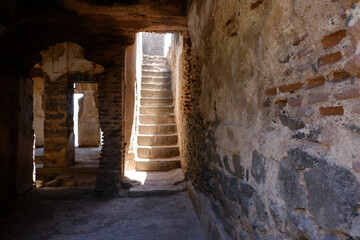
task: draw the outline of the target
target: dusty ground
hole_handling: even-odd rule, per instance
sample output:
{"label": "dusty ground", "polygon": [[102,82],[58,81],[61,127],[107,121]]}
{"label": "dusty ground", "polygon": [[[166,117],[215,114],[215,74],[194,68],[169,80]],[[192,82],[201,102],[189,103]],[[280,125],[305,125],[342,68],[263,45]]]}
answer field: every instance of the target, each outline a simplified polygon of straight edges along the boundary
{"label": "dusty ground", "polygon": [[107,200],[96,198],[92,188],[44,188],[35,189],[16,199],[3,209],[0,216],[0,239],[29,239],[33,240],[40,239],[59,239],[74,240],[84,239],[109,240],[113,239],[130,240],[160,240],[164,239],[179,240],[200,240],[205,239],[197,218],[186,192],[181,192],[173,195],[160,197],[119,198]]}

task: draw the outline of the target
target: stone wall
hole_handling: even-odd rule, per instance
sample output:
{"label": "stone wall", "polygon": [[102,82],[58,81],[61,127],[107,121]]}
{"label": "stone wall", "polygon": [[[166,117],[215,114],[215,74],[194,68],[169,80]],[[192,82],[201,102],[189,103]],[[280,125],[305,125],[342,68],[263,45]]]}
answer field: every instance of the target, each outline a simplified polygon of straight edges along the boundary
{"label": "stone wall", "polygon": [[181,69],[187,73],[181,80],[179,113],[182,124],[182,155],[187,164],[186,175],[197,193],[205,195],[211,205],[210,209],[221,223],[216,227],[224,229],[233,239],[346,239],[359,236],[359,224],[357,204],[360,200],[359,183],[360,158],[358,147],[360,143],[359,92],[360,87],[358,57],[356,49],[358,41],[358,22],[359,5],[352,1],[309,0],[275,1],[227,1],[199,0],[195,2],[189,16],[190,43],[191,49],[184,56],[192,63]]}
{"label": "stone wall", "polygon": [[101,139],[100,138],[100,126],[99,122],[98,99],[98,88],[97,84],[92,83],[77,83],[75,91],[84,94],[84,95],[79,101],[78,129],[78,135],[79,147],[99,147]]}
{"label": "stone wall", "polygon": [[38,147],[43,147],[44,145],[44,123],[45,115],[43,103],[44,89],[44,84],[45,78],[35,77],[33,79],[34,88],[33,86],[34,107],[33,105],[34,116],[34,120],[33,124],[34,132],[36,137],[35,142],[35,146]]}
{"label": "stone wall", "polygon": [[[30,189],[33,185],[33,147],[34,143],[32,123],[33,119],[33,87],[31,78],[22,77],[17,69],[2,69],[0,76],[2,83],[3,94],[0,95],[1,104],[0,109],[2,113],[7,113],[0,115],[0,162],[1,166],[0,171],[0,201],[9,199],[13,197],[17,194],[22,193]],[[0,208],[5,207],[2,203]]]}

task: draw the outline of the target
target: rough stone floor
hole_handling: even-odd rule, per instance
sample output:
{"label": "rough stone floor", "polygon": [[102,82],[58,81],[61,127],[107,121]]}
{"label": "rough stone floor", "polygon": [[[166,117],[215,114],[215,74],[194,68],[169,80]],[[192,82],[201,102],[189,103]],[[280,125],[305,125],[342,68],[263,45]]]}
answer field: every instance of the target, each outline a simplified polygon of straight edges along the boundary
{"label": "rough stone floor", "polygon": [[96,197],[92,188],[41,188],[30,191],[14,200],[6,206],[1,208],[0,223],[0,239],[6,240],[15,239],[29,239],[33,240],[40,239],[78,240],[83,239],[110,240],[114,239],[129,240],[201,240],[205,238],[195,213],[186,192],[180,192],[172,195],[141,197],[134,198],[126,197],[111,199],[100,199]]}

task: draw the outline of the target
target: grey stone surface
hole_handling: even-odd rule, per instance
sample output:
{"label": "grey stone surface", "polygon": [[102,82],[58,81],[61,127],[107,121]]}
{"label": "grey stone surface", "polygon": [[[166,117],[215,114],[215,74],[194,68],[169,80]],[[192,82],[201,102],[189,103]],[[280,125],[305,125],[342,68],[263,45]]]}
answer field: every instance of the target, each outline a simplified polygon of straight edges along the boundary
{"label": "grey stone surface", "polygon": [[260,195],[256,194],[253,198],[254,200],[254,204],[256,209],[257,219],[260,221],[265,222],[265,221],[267,217],[267,213],[266,211],[264,202],[262,200]]}
{"label": "grey stone surface", "polygon": [[278,183],[277,187],[279,192],[282,196],[285,201],[291,209],[300,208],[306,208],[307,204],[305,192],[303,188],[299,185],[300,178],[299,174],[286,158],[283,158],[280,163],[280,167],[278,175]]}
{"label": "grey stone surface", "polygon": [[279,114],[279,118],[281,122],[283,125],[288,127],[292,130],[297,130],[305,127],[305,124],[301,121],[300,120],[293,117],[289,116],[286,114]]}
{"label": "grey stone surface", "polygon": [[314,128],[312,129],[305,129],[308,131],[303,131],[303,129],[298,130],[292,137],[298,139],[304,139],[308,141],[314,142],[318,142],[318,138],[322,131],[322,128]]}
{"label": "grey stone surface", "polygon": [[163,197],[129,198],[99,199],[95,197],[94,188],[53,188],[51,189],[36,189],[16,199],[9,204],[10,212],[7,216],[0,218],[0,239],[8,240],[12,239],[35,240],[49,239],[70,240],[74,239],[98,240],[127,239],[136,240],[170,239],[179,240],[206,240],[187,194],[184,192],[169,196]]}
{"label": "grey stone surface", "polygon": [[251,171],[252,175],[255,179],[256,183],[264,183],[265,181],[266,176],[265,161],[266,160],[265,157],[260,154],[255,150],[254,152],[253,150],[252,161],[252,167]]}
{"label": "grey stone surface", "polygon": [[274,204],[270,204],[269,207],[269,211],[278,229],[281,229],[282,223],[284,220],[283,211],[278,205]]}
{"label": "grey stone surface", "polygon": [[296,169],[312,168],[317,161],[318,160],[317,158],[310,155],[306,152],[300,148],[296,148],[288,150],[288,155],[289,159]]}
{"label": "grey stone surface", "polygon": [[339,230],[350,225],[350,218],[355,209],[356,204],[360,199],[359,183],[355,176],[347,169],[341,166],[330,164],[324,160],[319,160],[318,164],[313,168],[304,172],[305,181],[307,186],[308,192],[309,210],[315,218],[315,220],[324,230],[333,229]]}
{"label": "grey stone surface", "polygon": [[245,168],[241,165],[241,158],[239,154],[233,154],[232,157],[233,164],[235,169],[235,173],[236,175],[239,179],[243,179],[244,177]]}
{"label": "grey stone surface", "polygon": [[358,214],[357,214],[352,218],[351,229],[349,234],[354,238],[360,238],[360,215]]}

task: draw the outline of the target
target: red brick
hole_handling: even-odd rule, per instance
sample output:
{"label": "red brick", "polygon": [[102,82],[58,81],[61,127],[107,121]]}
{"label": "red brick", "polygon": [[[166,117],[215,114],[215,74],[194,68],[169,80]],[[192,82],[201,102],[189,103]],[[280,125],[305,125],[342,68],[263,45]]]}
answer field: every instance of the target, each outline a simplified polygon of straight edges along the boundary
{"label": "red brick", "polygon": [[341,100],[357,98],[360,97],[360,92],[358,88],[349,87],[342,89],[333,95],[336,100]]}
{"label": "red brick", "polygon": [[277,89],[275,88],[270,88],[265,90],[265,94],[269,96],[273,96],[277,95]]}
{"label": "red brick", "polygon": [[335,106],[333,107],[320,107],[319,109],[321,116],[327,116],[342,115],[344,114],[344,110],[342,106]]}
{"label": "red brick", "polygon": [[324,76],[319,76],[311,79],[307,79],[306,82],[306,87],[308,88],[312,88],[320,86],[324,84],[326,80]]}
{"label": "red brick", "polygon": [[324,102],[329,100],[329,94],[327,93],[310,93],[308,96],[308,104],[318,103],[320,102]]}
{"label": "red brick", "polygon": [[331,34],[324,37],[322,41],[323,47],[325,49],[333,47],[339,44],[341,41],[346,35],[346,30],[343,29]]}
{"label": "red brick", "polygon": [[329,64],[335,63],[341,60],[342,59],[342,55],[340,51],[332,53],[331,53],[321,57],[322,58],[319,58],[318,62],[320,66],[326,65]]}
{"label": "red brick", "polygon": [[298,45],[308,37],[308,33],[307,32],[303,34],[304,35],[294,37],[292,42],[293,46],[297,46]]}
{"label": "red brick", "polygon": [[287,99],[277,99],[275,102],[276,105],[280,107],[282,107],[287,106],[285,105],[289,102],[288,101]]}
{"label": "red brick", "polygon": [[333,80],[335,81],[339,81],[348,80],[346,79],[350,78],[349,72],[348,74],[346,71],[342,70],[338,71],[333,73]]}
{"label": "red brick", "polygon": [[311,45],[311,47],[306,47],[302,49],[297,52],[298,57],[306,56],[308,54],[314,51],[314,49]]}
{"label": "red brick", "polygon": [[312,69],[312,64],[310,63],[306,63],[304,64],[298,65],[296,66],[296,70],[300,72],[306,71]]}
{"label": "red brick", "polygon": [[299,82],[295,83],[287,85],[283,85],[279,87],[279,91],[284,93],[285,92],[295,92],[297,90],[301,89],[303,87],[303,83]]}
{"label": "red brick", "polygon": [[262,4],[264,0],[258,0],[260,1],[256,1],[256,2],[251,4],[250,9],[252,10],[257,8]]}
{"label": "red brick", "polygon": [[303,101],[303,97],[299,96],[301,97],[294,98],[289,100],[288,103],[291,107],[297,107],[301,106]]}

